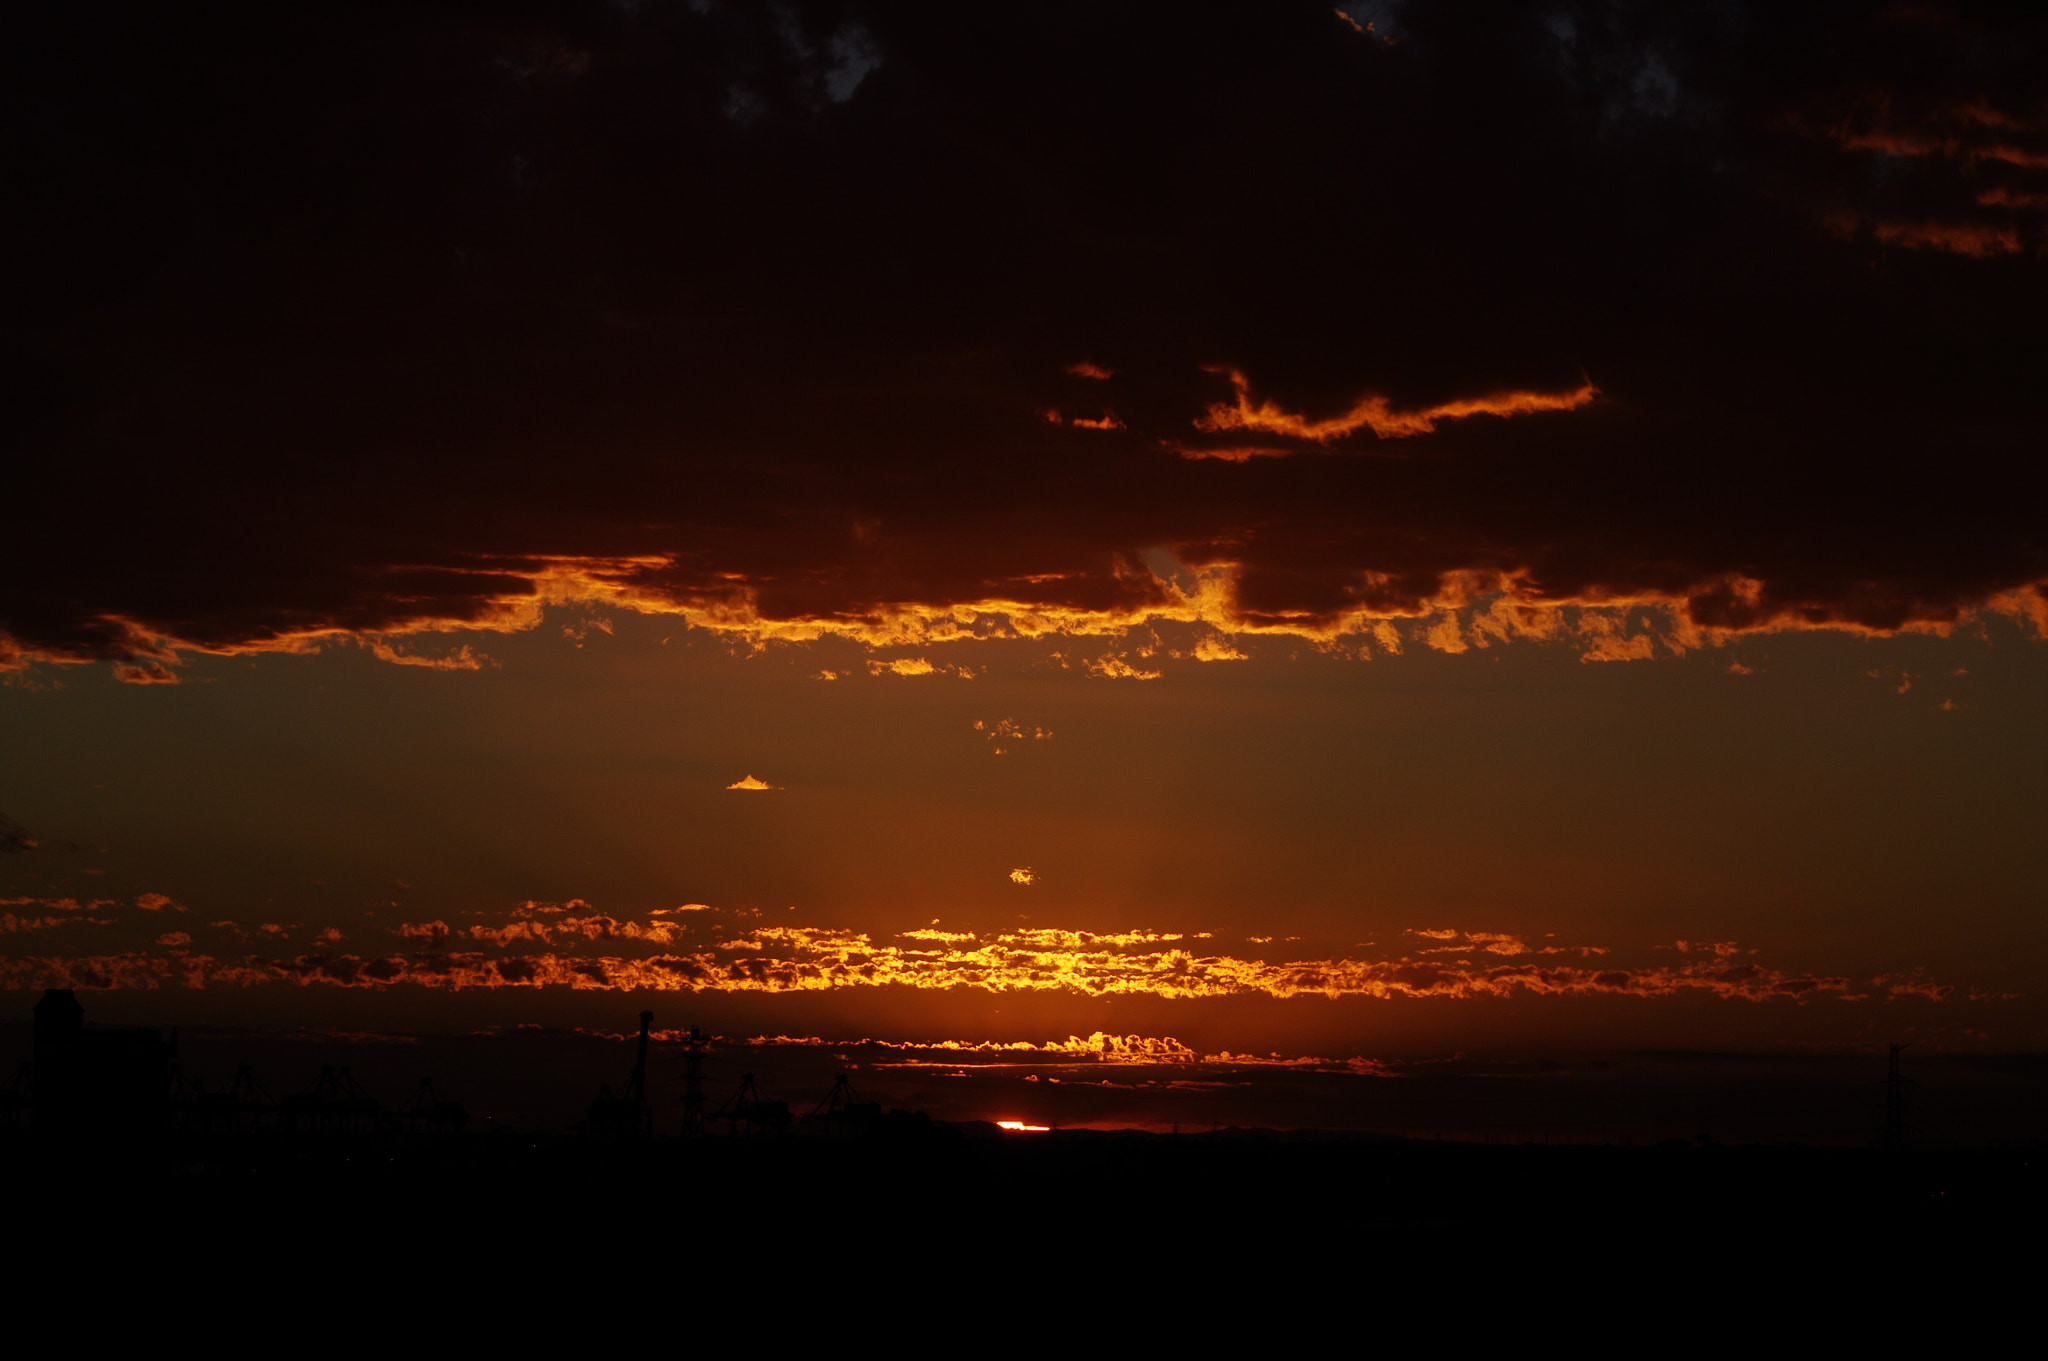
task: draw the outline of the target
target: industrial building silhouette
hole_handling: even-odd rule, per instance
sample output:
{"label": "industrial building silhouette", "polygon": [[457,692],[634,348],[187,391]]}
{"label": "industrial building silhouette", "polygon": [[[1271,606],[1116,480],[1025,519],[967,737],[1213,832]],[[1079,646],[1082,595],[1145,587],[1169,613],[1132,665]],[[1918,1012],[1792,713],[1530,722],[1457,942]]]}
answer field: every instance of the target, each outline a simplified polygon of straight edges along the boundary
{"label": "industrial building silhouette", "polygon": [[[213,1091],[179,1067],[177,1032],[141,1028],[87,1027],[84,1009],[73,989],[48,989],[34,1008],[33,1060],[22,1065],[11,1089],[0,1093],[0,1128],[59,1141],[133,1141],[167,1137],[226,1139],[263,1135],[334,1139],[459,1135],[470,1119],[464,1105],[440,1098],[431,1078],[423,1078],[410,1105],[390,1109],[361,1089],[347,1066],[323,1065],[311,1089],[274,1098],[245,1063],[228,1086]],[[720,1125],[733,1138],[771,1138],[794,1134],[839,1138],[884,1128],[932,1125],[921,1113],[893,1111],[885,1117],[879,1103],[863,1100],[843,1072],[816,1108],[796,1119],[787,1101],[768,1097],[747,1072],[730,1098],[715,1109],[706,1109],[703,1032],[692,1027],[683,1043],[685,1065],[680,1127],[670,1132],[686,1137],[704,1136]],[[655,1111],[646,1094],[652,1012],[642,1011],[627,1080],[616,1093],[610,1083],[602,1084],[577,1134],[609,1143],[650,1140],[656,1135]]]}
{"label": "industrial building silhouette", "polygon": [[[742,1074],[722,1102],[706,1098],[708,1038],[695,1029],[674,1037],[681,1102],[650,1100],[651,1013],[622,1041],[624,1081],[601,1085],[574,1130],[476,1132],[464,1107],[421,1079],[410,1104],[385,1107],[340,1063],[325,1063],[305,1090],[274,1098],[245,1063],[217,1090],[180,1071],[176,1031],[89,1026],[77,995],[57,988],[34,1006],[33,1057],[0,1095],[0,1154],[20,1203],[48,1217],[135,1215],[145,1205],[171,1216],[196,1187],[286,1223],[316,1202],[410,1214],[460,1193],[466,1207],[499,1206],[505,1234],[536,1214],[560,1233],[581,1232],[594,1207],[638,1197],[731,1229],[763,1251],[778,1249],[785,1226],[816,1217],[821,1187],[876,1186],[906,1200],[867,1227],[903,1240],[933,1222],[960,1225],[960,1206],[1000,1207],[1003,1227],[1066,1236],[1071,1221],[1043,1208],[1119,1204],[1198,1205],[1230,1234],[1270,1233],[1277,1207],[1323,1206],[1328,1217],[1456,1238],[1479,1226],[1655,1224],[1695,1245],[1719,1232],[1732,1246],[1757,1223],[1781,1219],[1852,1235],[1907,1224],[1953,1236],[1959,1226],[2033,1222],[2048,1202],[2038,1150],[1908,1148],[1903,1075],[1870,1085],[1888,1115],[1880,1146],[1858,1148],[1678,1141],[1652,1146],[1475,1143],[1344,1131],[1224,1129],[1188,1135],[1074,1128],[1007,1134],[989,1121],[942,1122],[865,1098],[844,1072],[805,1115]],[[1720,1205],[1715,1229],[1670,1207]]]}
{"label": "industrial building silhouette", "polygon": [[79,1137],[148,1135],[165,1131],[171,1114],[172,1065],[176,1052],[175,1031],[168,1039],[154,1029],[86,1029],[83,1008],[72,989],[49,989],[34,1008],[35,1023],[30,1098],[33,1126],[38,1135]]}

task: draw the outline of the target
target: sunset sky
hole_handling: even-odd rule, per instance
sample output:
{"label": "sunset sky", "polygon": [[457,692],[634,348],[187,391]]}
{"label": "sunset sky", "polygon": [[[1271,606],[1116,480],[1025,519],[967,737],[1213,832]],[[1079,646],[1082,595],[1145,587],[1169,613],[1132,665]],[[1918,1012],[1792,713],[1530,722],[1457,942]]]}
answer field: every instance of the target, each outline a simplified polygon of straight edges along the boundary
{"label": "sunset sky", "polygon": [[0,1002],[75,985],[103,1020],[442,1033],[527,1024],[621,1030],[640,1007],[726,1035],[1142,1045],[1366,1063],[1448,1054],[1648,1050],[2016,1052],[2048,1046],[2048,539],[2042,516],[2048,382],[2048,21],[2011,6],[1483,3],[957,5],[646,3],[58,7],[10,14],[4,53],[14,237],[5,321],[10,457],[0,582]]}

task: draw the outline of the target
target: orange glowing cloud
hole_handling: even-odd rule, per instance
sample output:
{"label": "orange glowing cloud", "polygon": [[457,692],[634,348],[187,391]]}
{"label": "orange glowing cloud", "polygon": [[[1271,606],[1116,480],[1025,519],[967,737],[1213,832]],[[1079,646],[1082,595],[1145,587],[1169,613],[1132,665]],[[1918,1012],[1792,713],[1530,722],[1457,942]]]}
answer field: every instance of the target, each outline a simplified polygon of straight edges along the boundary
{"label": "orange glowing cloud", "polygon": [[1851,236],[1866,229],[1879,242],[1910,249],[1926,249],[1980,259],[2018,254],[2025,248],[2017,229],[2009,223],[1976,223],[1948,220],[1889,220],[1865,218],[1850,214],[1836,214],[1828,224],[1838,235]]}
{"label": "orange glowing cloud", "polygon": [[1260,458],[1285,458],[1300,452],[1296,447],[1265,445],[1241,445],[1204,447],[1169,441],[1163,446],[1186,460],[1212,460],[1241,463]]}
{"label": "orange glowing cloud", "polygon": [[1999,111],[1982,99],[1915,110],[1888,99],[1873,96],[1849,114],[1818,129],[1819,133],[1847,151],[1874,151],[1897,158],[1940,158],[1968,165],[1989,161],[2030,169],[2048,167],[2048,122]]}
{"label": "orange glowing cloud", "polygon": [[[588,34],[593,99],[520,104],[543,231],[455,262],[443,226],[500,215],[499,184],[432,169],[501,163],[510,87],[445,89],[431,60],[392,62],[377,97],[394,155],[362,158],[348,138],[304,147],[310,182],[359,183],[384,225],[309,220],[303,251],[248,251],[143,205],[117,149],[154,136],[195,202],[233,202],[276,174],[260,144],[212,126],[234,100],[134,98],[118,61],[66,67],[80,106],[154,124],[72,146],[61,120],[25,132],[45,162],[73,166],[38,222],[47,279],[99,277],[107,259],[207,258],[168,385],[154,337],[175,311],[155,289],[112,289],[89,329],[64,288],[32,288],[13,311],[35,368],[27,515],[0,546],[0,670],[99,662],[135,685],[174,685],[182,658],[362,647],[390,664],[458,675],[494,664],[458,633],[524,630],[568,607],[567,641],[598,646],[593,609],[658,613],[748,647],[834,638],[892,650],[883,674],[952,639],[1108,635],[1159,618],[1314,639],[1479,649],[1472,627],[1394,624],[1446,609],[1459,573],[1513,582],[1518,606],[1566,612],[1661,601],[1700,629],[1944,627],[2040,580],[2039,401],[2023,363],[2044,247],[2048,122],[2032,89],[2041,31],[2027,19],[1880,5],[1820,26],[1756,15],[1780,81],[1724,59],[1702,11],[1641,3],[1621,29],[1672,78],[1537,27],[1510,53],[1482,23],[1384,51],[1335,19],[1249,6],[1243,23],[1175,30],[1211,81],[1104,53],[1143,49],[1148,20],[1076,7],[1046,19],[1045,42],[984,51],[946,24],[890,49],[895,89],[951,92],[988,151],[975,185],[987,239],[925,230],[959,211],[957,168],[919,98],[816,107],[810,63],[761,61],[743,24],[657,54],[631,24]],[[359,117],[317,63],[427,41],[397,7],[335,7],[336,37],[268,57],[224,49],[204,78],[246,83],[248,117],[313,128]],[[900,165],[894,177],[787,174],[784,145],[713,117],[652,140],[633,133],[646,89],[712,108],[734,69],[860,165]],[[1079,173],[1018,91],[1113,85],[1087,137],[1115,174]],[[790,270],[806,224],[841,212],[871,226],[857,255]],[[1265,166],[1262,191],[1189,212],[1187,165]],[[432,346],[363,345],[360,336],[416,334],[423,260],[451,268]],[[1665,656],[1676,630],[1615,626],[1589,659]],[[1218,588],[1190,592],[1133,564],[1170,553]],[[96,53],[86,6],[37,11]],[[1872,476],[1942,449],[1940,478]],[[648,195],[684,155],[699,192]],[[1277,106],[1247,59],[1302,85]],[[1906,89],[1890,56],[1902,40],[1926,55]],[[698,202],[754,203],[759,214],[701,214]],[[1598,355],[1601,389],[1567,366]],[[1854,258],[1881,245],[1898,270]]]}
{"label": "orange glowing cloud", "polygon": [[[382,638],[364,639],[365,644],[377,658],[390,664],[448,671],[473,671],[495,664],[487,657],[477,653],[468,645],[461,645],[452,653],[438,657],[426,656],[404,651]],[[609,625],[600,622],[600,627],[609,632]]]}
{"label": "orange glowing cloud", "polygon": [[[1454,929],[1412,929],[1404,933],[1432,940],[1457,942],[1423,949],[1422,954],[1471,953],[1489,953],[1503,956],[1577,954],[1583,957],[1607,954],[1606,948],[1597,946],[1532,946],[1523,937],[1510,934],[1482,932],[1461,932]],[[1678,948],[1683,952],[1687,945],[1681,941]]]}
{"label": "orange glowing cloud", "polygon": [[[679,589],[670,578],[680,568],[677,558],[547,560],[505,596],[474,602],[464,617],[417,620],[419,633],[469,629],[512,632],[536,628],[550,607],[618,610],[668,617],[754,649],[837,638],[878,650],[986,641],[1075,637],[1119,638],[1172,623],[1202,626],[1213,635],[1273,634],[1329,643],[1346,637],[1371,640],[1389,654],[1416,640],[1446,652],[1516,640],[1578,643],[1587,661],[1676,656],[1745,632],[1834,629],[1873,634],[1910,630],[1944,633],[1980,614],[2003,614],[2048,637],[2048,582],[2005,588],[1975,602],[1874,591],[1867,600],[1813,595],[1738,573],[1712,573],[1693,582],[1624,592],[1601,588],[1553,594],[1533,589],[1528,569],[1439,570],[1411,580],[1372,570],[1354,571],[1344,592],[1354,603],[1329,611],[1246,607],[1241,586],[1251,565],[1226,555],[1168,577],[1120,563],[1099,583],[1059,572],[1015,576],[1013,593],[927,603],[908,602],[771,615],[764,606],[760,584],[726,579],[714,590]],[[356,637],[338,626],[232,644],[166,638],[129,629],[120,644],[172,655],[181,648],[217,655],[264,652],[305,653]],[[870,676],[975,678],[975,668],[920,656],[868,659]],[[1088,676],[1157,680],[1164,672],[1115,652],[1077,664]],[[459,650],[435,669],[464,670],[481,655]],[[1211,661],[1219,642],[1195,643],[1197,658]],[[26,668],[39,655],[17,650],[10,665]],[[84,661],[88,654],[40,655],[44,661]],[[497,589],[507,578],[500,572],[483,577]],[[859,671],[820,672],[837,680]]]}
{"label": "orange glowing cloud", "polygon": [[1897,93],[1865,92],[1828,115],[1787,119],[1788,127],[1844,152],[1913,161],[1923,189],[1912,208],[1886,190],[1898,179],[1895,170],[1872,184],[1867,171],[1848,178],[1861,186],[1852,206],[1840,206],[1821,215],[1828,230],[1846,238],[1862,233],[1885,245],[1984,259],[2023,254],[2039,240],[2042,210],[2048,207],[2048,188],[2038,172],[2048,168],[2048,120],[1997,109],[1981,97],[1960,100],[1916,99]]}
{"label": "orange glowing cloud", "polygon": [[749,791],[765,791],[774,790],[780,788],[749,774],[744,777],[726,786],[726,790]]}
{"label": "orange glowing cloud", "polygon": [[871,676],[891,675],[909,677],[935,675],[954,675],[961,679],[973,679],[976,674],[972,668],[962,665],[935,664],[922,657],[867,661],[867,668]]}
{"label": "orange glowing cloud", "polygon": [[[878,1068],[1018,1069],[1051,1070],[1072,1074],[1117,1067],[1188,1069],[1286,1068],[1376,1077],[1399,1077],[1411,1072],[1467,1062],[1459,1059],[1400,1062],[1361,1056],[1338,1058],[1277,1053],[1200,1052],[1172,1036],[1118,1035],[1097,1030],[1085,1038],[1071,1035],[1062,1040],[934,1040],[832,1039],[818,1036],[764,1035],[722,1042],[758,1047],[830,1048],[836,1051],[859,1051],[861,1060]],[[688,1039],[686,1031],[655,1031],[652,1038],[663,1043]],[[629,1035],[592,1031],[606,1039],[627,1040]],[[1024,1081],[1040,1080],[1028,1074]]]}
{"label": "orange glowing cloud", "polygon": [[1247,655],[1220,637],[1212,635],[1201,638],[1197,643],[1192,654],[1198,661],[1221,661],[1248,660]]}
{"label": "orange glowing cloud", "polygon": [[[1362,396],[1342,415],[1316,421],[1287,411],[1268,401],[1253,402],[1248,381],[1240,371],[1228,370],[1227,375],[1236,394],[1233,405],[1214,404],[1195,423],[1198,429],[1211,432],[1244,430],[1328,443],[1367,429],[1380,439],[1395,439],[1430,433],[1439,421],[1479,415],[1512,416],[1541,412],[1573,410],[1590,403],[1599,393],[1590,380],[1566,392],[1508,391],[1421,408],[1397,411],[1386,397],[1375,395]],[[1253,455],[1239,452],[1239,459]]]}
{"label": "orange glowing cloud", "polygon": [[11,912],[0,913],[0,933],[8,934],[36,932],[73,924],[80,921],[103,925],[112,923],[113,918],[84,918],[57,916],[38,917],[32,916],[20,916]]}
{"label": "orange glowing cloud", "polygon": [[1053,735],[1052,731],[1041,727],[1023,725],[1006,718],[993,721],[975,720],[971,727],[988,739],[993,754],[1001,755],[1027,742],[1040,742],[1050,740]]}
{"label": "orange glowing cloud", "polygon": [[143,661],[137,663],[116,665],[112,669],[116,679],[127,684],[179,684],[179,677],[157,661]]}
{"label": "orange glowing cloud", "polygon": [[1132,664],[1121,655],[1107,655],[1100,658],[1083,661],[1083,668],[1088,675],[1105,679],[1158,680],[1164,675],[1163,671],[1142,669]]}
{"label": "orange glowing cloud", "polygon": [[[1860,1001],[1848,977],[1773,970],[1733,943],[1676,944],[1677,961],[1589,962],[1604,946],[1528,944],[1522,937],[1501,933],[1414,933],[1448,944],[1423,954],[1474,957],[1263,959],[1197,951],[1183,934],[1145,930],[1107,933],[1038,928],[989,934],[921,930],[902,933],[897,943],[834,927],[761,926],[730,938],[686,946],[684,926],[564,915],[544,925],[534,916],[458,932],[437,921],[399,929],[414,951],[381,957],[335,953],[223,958],[165,942],[168,952],[0,958],[0,985],[79,987],[238,986],[270,982],[369,988],[403,985],[440,989],[558,986],[574,989],[793,993],[876,987],[1194,999],[1229,996],[1456,999],[1473,997],[1607,995],[1649,998],[1694,993],[1753,1002],[1833,997]],[[1950,988],[1915,974],[1872,984],[1886,996],[1913,994],[1939,1002]],[[1540,956],[1578,955],[1581,962],[1552,962]]]}
{"label": "orange glowing cloud", "polygon": [[[1099,1066],[1186,1065],[1203,1061],[1206,1057],[1176,1038],[1113,1034],[1097,1030],[1086,1037],[1073,1036],[1051,1041],[954,1040],[907,1041],[874,1039],[836,1040],[816,1036],[762,1035],[746,1039],[747,1045],[879,1050],[886,1056],[896,1054],[916,1056],[879,1066],[957,1066],[965,1062],[984,1067],[1059,1064]],[[683,1035],[672,1031],[656,1038],[681,1039]]]}

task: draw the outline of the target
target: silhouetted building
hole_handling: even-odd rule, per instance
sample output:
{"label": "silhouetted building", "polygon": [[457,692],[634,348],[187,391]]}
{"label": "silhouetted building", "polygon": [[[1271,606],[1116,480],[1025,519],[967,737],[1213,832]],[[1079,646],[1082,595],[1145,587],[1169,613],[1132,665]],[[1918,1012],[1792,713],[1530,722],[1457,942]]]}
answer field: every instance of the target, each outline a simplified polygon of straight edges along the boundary
{"label": "silhouetted building", "polygon": [[164,1128],[169,1110],[170,1068],[176,1045],[153,1030],[123,1029],[86,1030],[83,1009],[72,989],[49,989],[35,1007],[34,1053],[31,1085],[34,1127],[38,1134],[74,1137],[154,1133]]}

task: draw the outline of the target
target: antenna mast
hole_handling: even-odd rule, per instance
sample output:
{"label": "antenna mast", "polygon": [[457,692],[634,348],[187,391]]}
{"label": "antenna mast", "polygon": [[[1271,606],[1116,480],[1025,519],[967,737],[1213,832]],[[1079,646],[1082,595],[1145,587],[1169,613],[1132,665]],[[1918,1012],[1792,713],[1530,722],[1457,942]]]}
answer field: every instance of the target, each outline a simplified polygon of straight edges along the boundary
{"label": "antenna mast", "polygon": [[1908,1080],[1901,1075],[1901,1053],[1910,1044],[1892,1043],[1888,1047],[1888,1069],[1886,1091],[1885,1121],[1881,1137],[1881,1147],[1887,1150],[1900,1150],[1905,1146],[1907,1127],[1905,1120],[1905,1090]]}

